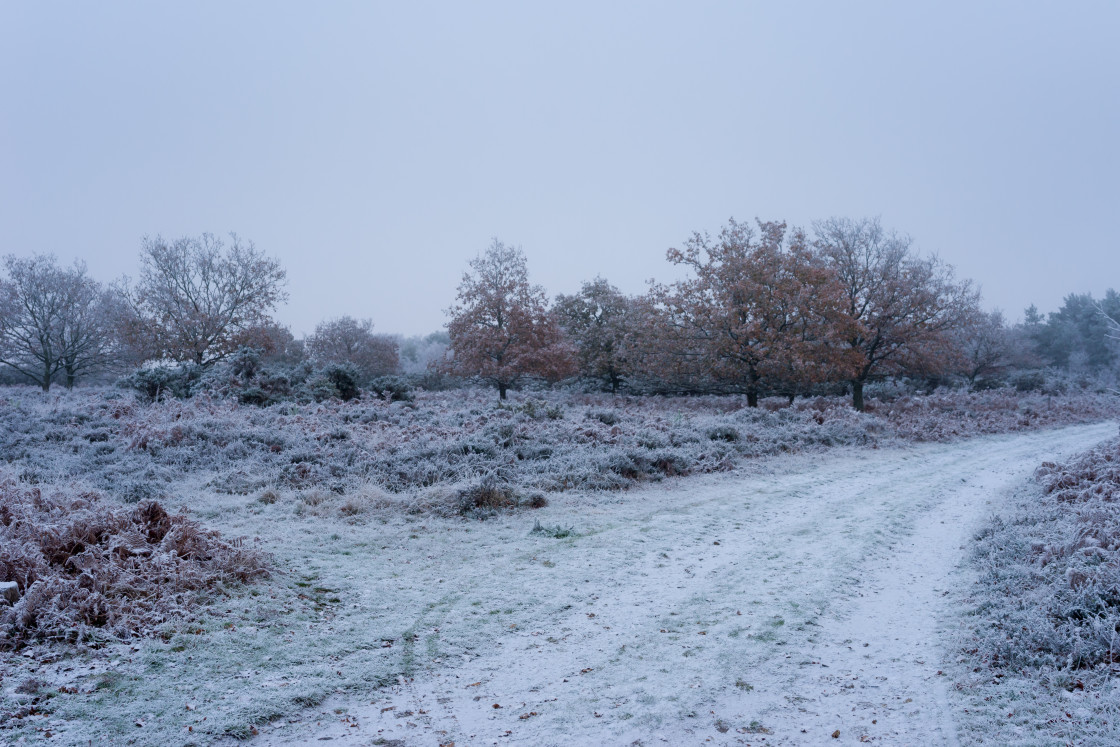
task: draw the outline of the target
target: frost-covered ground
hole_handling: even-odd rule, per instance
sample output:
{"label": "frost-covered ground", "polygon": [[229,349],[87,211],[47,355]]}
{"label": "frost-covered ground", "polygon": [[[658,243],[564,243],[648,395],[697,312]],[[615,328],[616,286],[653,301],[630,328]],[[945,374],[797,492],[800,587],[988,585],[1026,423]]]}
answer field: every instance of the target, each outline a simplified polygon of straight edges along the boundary
{"label": "frost-covered ground", "polygon": [[410,674],[371,698],[333,697],[310,718],[264,731],[267,743],[296,743],[325,735],[357,744],[397,738],[405,743],[646,744],[830,744],[875,741],[887,744],[957,744],[954,701],[938,627],[953,618],[947,597],[965,545],[995,499],[1030,475],[1040,460],[1068,456],[1115,432],[1110,424],[877,453],[847,452],[822,459],[790,458],[755,474],[723,476],[678,483],[607,504],[576,500],[548,509],[542,521],[573,525],[579,536],[556,539],[527,533],[526,521],[512,518],[479,526],[468,539],[404,557],[436,579],[438,607],[419,632],[428,654]]}
{"label": "frost-covered ground", "polygon": [[[199,506],[200,513],[233,532],[271,528],[269,543],[291,585],[235,600],[200,631],[47,661],[21,655],[4,662],[4,697],[18,699],[14,685],[36,677],[45,689],[76,688],[50,699],[51,715],[23,718],[6,736],[39,739],[49,728],[58,742],[206,743],[219,735],[250,736],[256,727],[265,743],[299,743],[327,736],[359,745],[400,738],[405,744],[514,742],[532,744],[703,743],[836,744],[872,738],[887,744],[953,742],[954,726],[936,629],[945,614],[953,564],[993,498],[1028,477],[1038,463],[1080,451],[1115,432],[1108,424],[897,449],[785,457],[745,472],[702,477],[616,494],[570,494],[537,513],[505,515],[480,523],[434,517],[396,517],[360,525],[332,519],[327,537],[311,530],[323,522],[278,522],[267,507],[221,511],[220,505]],[[534,521],[576,530],[566,538],[531,532]]]}
{"label": "frost-covered ground", "polygon": [[961,724],[962,743],[1120,745],[1120,693],[1116,682],[1120,664],[1120,441],[1113,439],[1066,462],[1047,462],[1037,470],[1034,481],[1023,483],[978,534],[965,575],[955,594],[967,617],[954,642],[960,654],[956,663],[957,686],[966,702]]}
{"label": "frost-covered ground", "polygon": [[[1063,458],[1114,433],[1115,425],[1091,425],[907,446],[886,415],[850,416],[829,405],[782,412],[741,412],[719,402],[707,410],[653,408],[603,423],[600,401],[562,403],[563,418],[535,417],[523,410],[490,411],[466,397],[463,428],[482,418],[529,431],[537,423],[573,466],[617,480],[610,461],[650,426],[660,425],[662,442],[639,447],[701,456],[722,445],[779,455],[721,465],[722,472],[663,482],[627,477],[631,491],[552,490],[543,510],[496,513],[483,522],[440,510],[439,485],[394,495],[353,466],[339,492],[326,488],[258,485],[241,494],[227,490],[231,474],[253,481],[294,474],[287,466],[347,467],[346,448],[372,443],[381,415],[357,429],[348,415],[380,407],[400,420],[392,434],[408,433],[415,411],[374,403],[299,411],[198,402],[143,409],[128,400],[104,403],[74,395],[42,410],[25,402],[4,411],[8,460],[25,480],[64,486],[87,479],[113,489],[114,470],[129,492],[109,494],[127,502],[151,484],[167,506],[272,554],[275,578],[220,599],[203,616],[164,622],[159,636],[90,650],[37,644],[0,657],[0,739],[76,743],[201,744],[256,735],[261,743],[299,743],[328,737],[356,744],[588,743],[830,743],[875,739],[885,743],[951,741],[954,729],[938,687],[943,653],[935,633],[962,547],[1005,488],[1023,481],[1041,461]],[[1101,416],[1099,411],[1036,398],[1004,412],[956,403],[909,401],[908,427],[943,438],[1014,426],[1016,430]],[[600,458],[581,465],[562,440],[584,430],[577,451]],[[397,444],[440,465],[446,454]],[[484,457],[492,459],[526,444],[515,439]],[[737,440],[724,437],[718,426],[735,427]],[[412,441],[430,442],[419,428]]]}

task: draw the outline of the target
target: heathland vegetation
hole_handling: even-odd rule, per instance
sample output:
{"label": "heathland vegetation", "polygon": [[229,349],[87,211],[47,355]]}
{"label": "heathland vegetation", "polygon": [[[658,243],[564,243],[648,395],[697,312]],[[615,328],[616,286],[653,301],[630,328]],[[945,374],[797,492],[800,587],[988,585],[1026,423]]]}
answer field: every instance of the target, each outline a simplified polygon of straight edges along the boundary
{"label": "heathland vegetation", "polygon": [[[666,257],[687,275],[631,297],[600,277],[553,299],[530,279],[526,254],[497,240],[471,262],[448,309],[447,329],[412,339],[376,332],[372,319],[329,318],[300,340],[275,320],[287,279],[279,262],[235,235],[143,240],[138,277],[102,286],[81,263],[63,268],[52,256],[5,257],[0,290],[0,650],[29,652],[28,662],[55,657],[52,647],[102,648],[146,638],[167,657],[232,628],[215,628],[217,605],[278,644],[293,641],[295,618],[309,630],[342,614],[337,592],[283,553],[392,523],[451,526],[546,506],[568,492],[600,495],[678,476],[732,471],[746,459],[840,448],[879,448],[1098,421],[1117,415],[1120,295],[1069,295],[1060,309],[1045,316],[1032,306],[1013,325],[998,311],[985,310],[973,284],[877,221],[835,218],[802,230],[778,222],[728,223],[714,236],[698,232]],[[1109,630],[1115,629],[1117,518],[1114,511],[1116,444],[1062,467],[1046,465],[1040,475],[1047,496],[985,532],[977,551],[992,588],[1006,589],[1006,604],[983,597],[967,650],[983,671],[1037,667],[1055,687],[1106,681],[1115,664]],[[74,711],[56,697],[100,703],[113,683],[81,692],[67,680],[56,693],[35,677],[16,683],[12,674],[0,690],[15,699],[0,708],[0,728],[22,736],[43,732],[35,718]],[[189,726],[209,736],[248,736],[279,713],[224,710],[215,695],[211,722]],[[334,664],[292,688],[286,709],[316,704],[333,690]],[[413,665],[410,647],[391,671],[381,661],[346,688],[378,687]],[[336,656],[370,657],[368,641],[344,637]],[[295,653],[284,660],[294,673],[320,660]],[[372,552],[367,537],[339,553]]]}

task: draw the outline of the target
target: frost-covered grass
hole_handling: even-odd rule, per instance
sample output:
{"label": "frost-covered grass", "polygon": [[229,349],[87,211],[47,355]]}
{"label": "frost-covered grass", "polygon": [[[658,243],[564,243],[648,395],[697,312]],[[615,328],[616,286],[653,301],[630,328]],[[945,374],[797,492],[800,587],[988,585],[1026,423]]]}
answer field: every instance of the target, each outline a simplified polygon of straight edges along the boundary
{"label": "frost-covered grass", "polygon": [[1001,738],[1020,743],[1114,744],[1120,742],[1120,584],[1120,440],[1110,441],[1063,464],[1045,463],[1036,471],[1036,484],[1019,494],[1008,515],[995,518],[979,537],[973,560],[980,578],[969,600],[971,618],[962,645],[971,669],[959,686],[972,702],[973,717],[965,722],[990,739],[994,723]]}
{"label": "frost-covered grass", "polygon": [[[125,516],[152,500],[225,537],[240,537],[274,557],[275,576],[230,597],[209,597],[209,606],[144,628],[156,636],[89,648],[37,642],[15,654],[0,654],[0,740],[43,737],[48,731],[66,740],[205,743],[224,737],[247,737],[265,723],[282,723],[334,694],[359,698],[435,664],[446,654],[439,630],[454,630],[456,656],[484,650],[519,620],[521,602],[490,608],[487,595],[465,598],[466,582],[449,589],[451,569],[466,568],[482,574],[522,573],[528,563],[545,587],[524,586],[526,610],[551,595],[549,556],[510,552],[507,567],[492,568],[493,546],[468,543],[481,525],[460,516],[487,518],[501,542],[562,543],[571,559],[596,536],[592,528],[543,508],[540,532],[530,535],[535,519],[507,512],[513,506],[543,506],[567,492],[584,507],[581,518],[602,505],[623,503],[616,491],[675,476],[728,470],[744,459],[838,447],[874,448],[911,441],[940,440],[1098,420],[1115,411],[1115,402],[1093,395],[948,394],[872,403],[871,413],[853,413],[843,399],[821,398],[748,410],[740,397],[631,398],[553,393],[520,394],[501,407],[490,391],[419,392],[412,403],[366,400],[257,407],[204,397],[146,405],[113,389],[40,394],[27,388],[0,389],[0,458],[19,490],[39,490],[69,501],[89,492]],[[623,513],[641,510],[641,492]],[[469,548],[451,560],[443,556],[460,545]]]}
{"label": "frost-covered grass", "polygon": [[[788,407],[776,399],[750,410],[740,397],[636,398],[551,393],[524,395],[504,406],[488,391],[420,392],[413,402],[388,402],[377,399],[302,405],[286,403],[263,408],[203,396],[146,405],[112,390],[87,390],[47,395],[11,388],[0,390],[0,455],[28,484],[80,481],[129,503],[180,494],[185,475],[208,475],[207,489],[231,495],[305,496],[305,504],[358,513],[373,506],[392,503],[414,511],[455,512],[530,502],[535,494],[571,490],[613,490],[669,476],[729,470],[740,459],[844,445],[879,445],[899,441],[936,441],[1099,420],[1118,410],[1114,399],[1083,393],[1051,397],[1002,391],[903,397],[889,402],[871,402],[868,413],[855,413],[842,398],[813,398]],[[477,500],[487,485],[506,491],[500,500]],[[350,498],[333,502],[324,492]]]}

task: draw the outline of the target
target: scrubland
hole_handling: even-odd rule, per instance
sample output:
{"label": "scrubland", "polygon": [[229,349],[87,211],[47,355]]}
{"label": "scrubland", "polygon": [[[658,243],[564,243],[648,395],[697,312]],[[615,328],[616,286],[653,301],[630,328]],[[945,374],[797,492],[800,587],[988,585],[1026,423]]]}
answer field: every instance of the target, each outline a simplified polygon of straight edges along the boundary
{"label": "scrubland", "polygon": [[[558,392],[519,393],[499,404],[491,391],[417,392],[406,402],[375,398],[253,406],[205,395],[146,404],[127,391],[91,388],[43,395],[26,388],[0,389],[0,581],[16,581],[21,599],[0,611],[0,731],[5,739],[190,743],[248,737],[281,727],[310,728],[309,714],[336,699],[377,699],[410,678],[445,666],[449,655],[479,657],[511,630],[569,615],[552,597],[580,580],[548,578],[556,563],[575,564],[608,528],[667,509],[666,500],[692,506],[688,490],[787,460],[817,454],[874,465],[873,450],[905,451],[916,446],[1101,421],[1117,414],[1116,398],[1088,391],[1049,395],[1004,390],[884,396],[859,414],[842,398],[764,401],[753,409],[740,397],[630,397]],[[1101,536],[1083,543],[1084,527],[1111,526],[1103,517],[1019,560],[1060,576],[1080,605],[1109,581],[1089,554],[1114,550]],[[1099,597],[1076,634],[1079,671],[1103,662]],[[1018,666],[990,635],[972,646],[980,667]],[[917,508],[895,507],[872,527],[897,535]],[[870,531],[853,548],[853,558],[865,557],[876,539]],[[1105,511],[1107,499],[1091,494],[1080,511]],[[1018,652],[1040,646],[1034,638],[1005,644]],[[711,501],[713,533],[721,533],[717,501]],[[598,584],[613,565],[584,572]],[[663,705],[659,719],[669,719],[676,706]],[[1056,508],[1083,504],[1050,498]],[[739,526],[752,520],[742,506]]]}

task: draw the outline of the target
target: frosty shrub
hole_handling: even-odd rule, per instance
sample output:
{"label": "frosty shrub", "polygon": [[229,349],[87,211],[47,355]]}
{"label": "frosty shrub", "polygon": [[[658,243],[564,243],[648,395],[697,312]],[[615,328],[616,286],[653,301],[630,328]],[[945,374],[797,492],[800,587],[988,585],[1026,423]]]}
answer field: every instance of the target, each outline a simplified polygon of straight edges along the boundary
{"label": "frosty shrub", "polygon": [[412,387],[407,378],[400,376],[382,376],[372,380],[368,387],[369,391],[385,401],[398,402],[411,402],[413,398]]}
{"label": "frosty shrub", "polygon": [[[361,395],[358,383],[359,375],[353,367],[347,364],[330,364],[320,372],[319,378],[328,384],[332,392],[331,397],[335,397],[344,401],[348,401]],[[316,396],[316,402],[329,397]]]}
{"label": "frosty shrub", "polygon": [[199,379],[199,373],[195,367],[189,365],[175,366],[158,366],[141,368],[118,381],[119,386],[136,391],[144,399],[149,402],[161,401],[166,398],[185,398],[190,396],[193,383]]}
{"label": "frosty shrub", "polygon": [[[44,396],[27,387],[0,389],[0,461],[27,485],[81,482],[123,503],[174,500],[200,485],[232,501],[268,490],[284,496],[319,490],[341,498],[322,515],[338,516],[348,497],[376,486],[395,497],[390,504],[458,514],[456,492],[496,473],[515,496],[576,490],[617,490],[668,477],[730,470],[740,461],[778,453],[813,452],[836,446],[868,446],[910,441],[941,441],[1099,420],[1120,412],[1117,398],[1081,390],[1057,397],[1005,389],[975,393],[941,392],[931,396],[902,395],[890,402],[867,400],[868,413],[857,413],[839,396],[804,398],[789,407],[785,398],[763,399],[758,408],[748,408],[744,396],[638,397],[547,391],[513,395],[503,404],[482,388],[443,392],[413,391],[412,402],[368,396],[342,401],[328,379],[320,382],[328,392],[319,402],[306,393],[313,375],[302,367],[292,368],[291,398],[251,405],[241,397],[243,377],[217,363],[190,399],[168,399],[153,403],[108,389],[88,388]],[[252,372],[250,382],[260,383],[271,369],[263,364]],[[523,505],[525,501],[495,499],[482,497],[482,504]],[[358,520],[367,514],[356,505],[345,512]]]}
{"label": "frosty shrub", "polygon": [[1045,463],[1035,472],[1039,488],[1022,496],[1011,518],[995,521],[980,537],[974,557],[982,572],[977,608],[976,655],[991,667],[1025,671],[1057,687],[1079,680],[1114,677],[1120,660],[1120,440],[1114,440],[1062,464]]}
{"label": "frosty shrub", "polygon": [[509,508],[516,507],[519,503],[517,492],[513,486],[492,476],[488,476],[461,490],[459,494],[459,505],[461,513],[468,513],[478,510]]}
{"label": "frosty shrub", "polygon": [[165,622],[188,619],[205,602],[207,595],[235,582],[243,583],[268,575],[267,561],[261,553],[240,547],[240,541],[228,541],[181,515],[169,515],[158,503],[148,502],[126,511],[92,492],[56,491],[51,493],[19,484],[10,474],[0,475],[0,581],[15,581],[21,594],[15,605],[0,605],[0,648],[10,648],[35,639],[82,641],[103,637],[124,638],[153,634]]}

